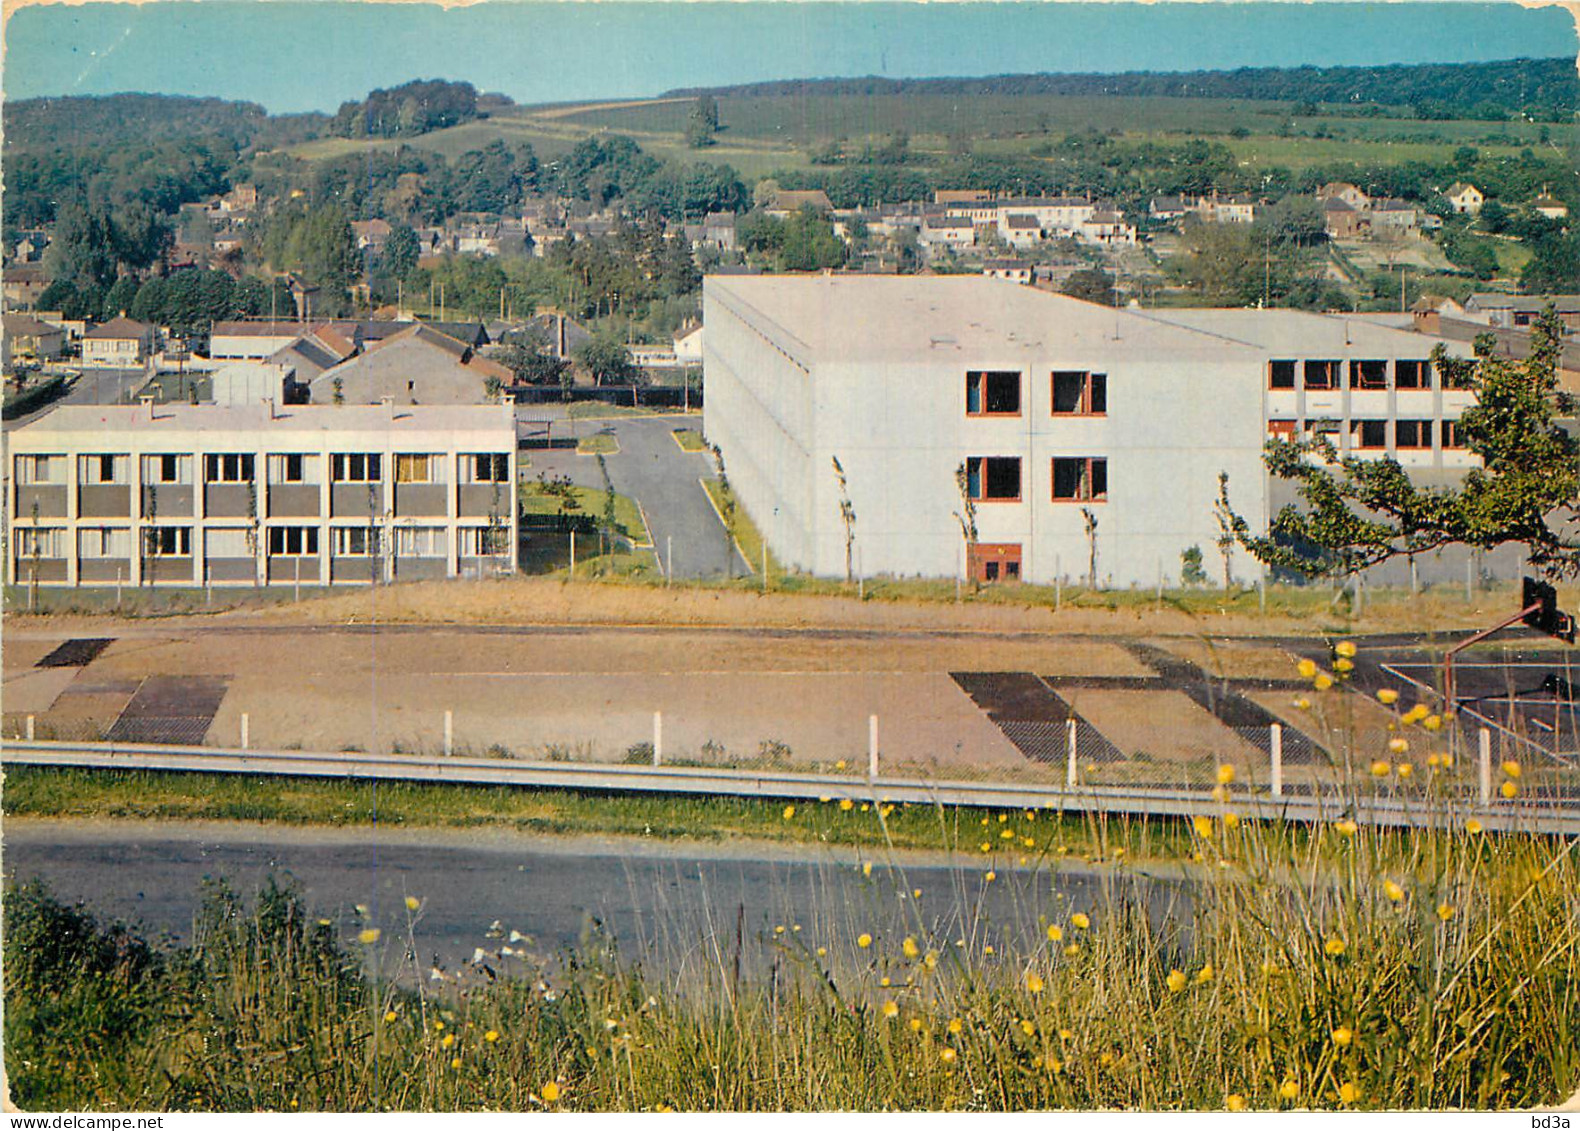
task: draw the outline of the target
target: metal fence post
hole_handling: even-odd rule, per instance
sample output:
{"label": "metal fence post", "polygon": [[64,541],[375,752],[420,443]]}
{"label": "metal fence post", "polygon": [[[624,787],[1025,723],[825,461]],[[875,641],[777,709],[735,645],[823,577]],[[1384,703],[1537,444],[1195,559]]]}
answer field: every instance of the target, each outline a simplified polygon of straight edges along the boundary
{"label": "metal fence post", "polygon": [[574,527],[570,532],[570,552],[568,576],[573,579],[574,575],[576,556],[576,533]]}
{"label": "metal fence post", "polygon": [[1484,727],[1479,730],[1479,785],[1480,801],[1483,806],[1490,805],[1492,798],[1492,789],[1491,732],[1489,728]]}
{"label": "metal fence post", "polygon": [[653,737],[652,741],[653,751],[652,764],[656,767],[662,765],[662,747],[663,743],[662,720],[662,713],[655,711],[653,717]]}
{"label": "metal fence post", "polygon": [[878,716],[874,714],[869,716],[869,780],[877,780],[879,769]]}
{"label": "metal fence post", "polygon": [[1271,763],[1270,772],[1271,792],[1273,797],[1278,798],[1283,796],[1282,745],[1282,728],[1280,724],[1275,723],[1270,726],[1270,755]]}
{"label": "metal fence post", "polygon": [[443,742],[443,751],[445,756],[451,756],[453,752],[453,711],[447,709],[444,713]]}
{"label": "metal fence post", "polygon": [[1067,788],[1074,789],[1077,784],[1078,732],[1078,725],[1076,720],[1072,718],[1067,721],[1067,743],[1068,749],[1066,783]]}
{"label": "metal fence post", "polygon": [[30,714],[26,716],[25,729],[25,733],[27,741],[33,741],[35,738],[35,716]]}
{"label": "metal fence post", "polygon": [[242,713],[240,717],[240,744],[243,749],[249,748],[249,717],[247,713]]}

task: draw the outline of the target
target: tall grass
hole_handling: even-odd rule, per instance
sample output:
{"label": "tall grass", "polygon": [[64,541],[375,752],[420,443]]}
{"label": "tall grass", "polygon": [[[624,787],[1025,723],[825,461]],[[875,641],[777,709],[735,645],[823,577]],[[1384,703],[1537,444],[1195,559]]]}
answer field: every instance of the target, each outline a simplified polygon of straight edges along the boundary
{"label": "tall grass", "polygon": [[[489,961],[513,973],[496,981],[479,966],[435,982],[414,953],[422,900],[410,900],[405,932],[376,933],[367,921],[316,921],[297,898],[269,884],[249,913],[223,888],[212,892],[189,945],[152,947],[28,887],[7,895],[5,952],[8,1067],[17,1102],[29,1108],[698,1110],[1138,1108],[1506,1108],[1557,1102],[1580,1084],[1580,877],[1574,841],[1456,831],[1387,833],[1342,824],[1309,828],[1198,818],[1183,849],[1199,858],[1187,895],[1162,902],[1153,880],[1120,859],[1097,886],[1067,887],[1054,852],[1025,867],[962,859],[950,918],[924,916],[936,900],[905,902],[901,916],[884,919],[859,900],[789,909],[784,923],[749,933],[731,908],[693,923],[659,923],[643,939],[614,941],[593,931],[568,954],[531,959],[495,931]],[[898,866],[859,880],[891,908],[909,885]],[[981,892],[1009,885],[1010,924],[983,922]],[[1046,824],[1024,814],[1002,823],[1012,839],[1040,837]]]}

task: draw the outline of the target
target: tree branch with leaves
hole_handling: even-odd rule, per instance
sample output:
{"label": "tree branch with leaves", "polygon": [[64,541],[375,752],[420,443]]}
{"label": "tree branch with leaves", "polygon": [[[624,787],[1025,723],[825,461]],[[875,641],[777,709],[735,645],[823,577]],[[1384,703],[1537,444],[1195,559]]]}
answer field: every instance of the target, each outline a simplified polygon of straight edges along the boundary
{"label": "tree branch with leaves", "polygon": [[1531,351],[1524,361],[1495,356],[1492,335],[1476,338],[1473,359],[1450,357],[1440,344],[1431,354],[1444,388],[1471,390],[1477,402],[1465,410],[1456,426],[1467,450],[1482,460],[1457,487],[1419,487],[1395,458],[1342,457],[1326,436],[1268,442],[1264,460],[1272,476],[1295,483],[1302,504],[1282,507],[1265,536],[1255,535],[1241,515],[1231,517],[1235,538],[1263,564],[1307,576],[1347,576],[1392,559],[1461,544],[1484,550],[1510,543],[1524,543],[1530,565],[1545,577],[1580,577],[1580,544],[1574,524],[1580,484],[1580,443],[1557,423],[1575,410],[1573,399],[1558,387],[1557,368],[1563,328],[1551,306],[1533,323]]}

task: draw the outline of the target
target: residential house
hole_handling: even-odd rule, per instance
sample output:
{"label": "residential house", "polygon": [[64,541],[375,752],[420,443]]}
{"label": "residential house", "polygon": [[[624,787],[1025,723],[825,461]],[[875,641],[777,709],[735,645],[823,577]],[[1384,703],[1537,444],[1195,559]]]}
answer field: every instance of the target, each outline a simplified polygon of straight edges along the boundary
{"label": "residential house", "polygon": [[703,325],[698,323],[694,325],[684,326],[673,337],[673,350],[678,362],[683,365],[701,365],[703,357]]}
{"label": "residential house", "polygon": [[1352,239],[1371,231],[1370,212],[1358,210],[1338,196],[1322,199],[1321,204],[1325,234],[1331,239]]}
{"label": "residential house", "polygon": [[126,369],[142,368],[153,347],[154,332],[152,327],[126,317],[124,313],[110,321],[92,328],[83,336],[81,362],[86,367],[102,367]]}
{"label": "residential house", "polygon": [[1007,280],[1025,285],[1032,283],[1033,269],[1029,261],[1010,258],[990,258],[983,261],[982,273],[985,277]]}
{"label": "residential house", "polygon": [[1006,213],[999,215],[997,231],[1001,239],[1011,247],[1020,248],[1032,246],[1043,241],[1044,233],[1035,215],[1023,213]]}
{"label": "residential house", "polygon": [[399,331],[368,346],[360,354],[320,373],[309,385],[313,404],[331,404],[338,398],[348,404],[370,404],[390,397],[396,404],[445,405],[486,404],[496,396],[488,390],[493,382],[502,387],[513,382],[513,371],[495,361],[477,355],[473,347],[422,323],[408,323]]}
{"label": "residential house", "polygon": [[61,328],[26,314],[5,312],[3,316],[3,337],[6,353],[4,364],[8,367],[12,360],[23,359],[44,361],[58,359],[65,352],[65,334]]}
{"label": "residential house", "polygon": [[1318,189],[1316,195],[1319,200],[1339,199],[1356,211],[1365,211],[1372,207],[1372,198],[1356,185],[1346,182],[1329,182]]}
{"label": "residential house", "polygon": [[1188,212],[1188,204],[1186,198],[1179,196],[1160,196],[1152,199],[1149,205],[1149,215],[1155,222],[1170,223],[1180,221]]}
{"label": "residential house", "polygon": [[1472,215],[1478,214],[1485,201],[1485,196],[1475,185],[1463,182],[1455,182],[1442,193],[1456,213]]}
{"label": "residential house", "polygon": [[1137,243],[1135,227],[1125,221],[1123,214],[1115,210],[1104,209],[1093,212],[1080,226],[1076,234],[1083,242],[1110,245],[1124,244],[1131,245]]}
{"label": "residential house", "polygon": [[768,215],[784,220],[808,206],[821,215],[826,215],[834,209],[824,190],[797,190],[777,189],[763,209]]}
{"label": "residential house", "polygon": [[975,226],[969,218],[944,216],[928,216],[923,221],[918,236],[920,244],[931,253],[945,249],[957,249],[970,247],[975,244]]}
{"label": "residential house", "polygon": [[368,221],[353,221],[351,225],[358,249],[370,255],[376,255],[381,253],[391,234],[392,228],[388,221],[376,218]]}
{"label": "residential house", "polygon": [[6,582],[58,586],[245,586],[389,582],[512,572],[516,568],[518,524],[512,498],[517,469],[515,416],[510,406],[397,406],[162,405],[147,397],[142,405],[65,405],[8,434]]}
{"label": "residential house", "polygon": [[1539,314],[1549,306],[1554,307],[1561,321],[1569,332],[1580,331],[1580,295],[1513,295],[1483,292],[1472,294],[1465,303],[1465,310],[1468,316],[1485,321],[1487,325],[1499,328],[1512,329],[1527,329]]}
{"label": "residential house", "polygon": [[43,266],[24,264],[17,265],[7,264],[0,271],[0,290],[3,294],[6,307],[10,309],[31,309],[45,290],[49,287],[51,281]]}
{"label": "residential house", "polygon": [[1378,198],[1373,200],[1369,211],[1372,233],[1376,235],[1388,232],[1403,235],[1413,235],[1418,229],[1419,209],[1414,205],[1398,198]]}
{"label": "residential house", "polygon": [[1559,221],[1567,219],[1569,214],[1568,206],[1564,202],[1545,191],[1531,201],[1529,206],[1532,210],[1549,219]]}
{"label": "residential house", "polygon": [[262,361],[301,338],[310,329],[297,321],[255,320],[217,321],[211,327],[209,343],[209,356],[216,360],[251,360]]}

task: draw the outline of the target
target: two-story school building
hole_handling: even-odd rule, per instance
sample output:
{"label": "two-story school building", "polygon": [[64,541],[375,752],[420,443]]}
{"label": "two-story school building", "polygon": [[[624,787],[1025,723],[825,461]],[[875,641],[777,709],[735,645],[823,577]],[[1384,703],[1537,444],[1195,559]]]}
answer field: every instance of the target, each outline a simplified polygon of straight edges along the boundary
{"label": "two-story school building", "polygon": [[[1475,463],[1457,435],[1456,421],[1472,394],[1444,388],[1429,359],[1435,339],[1352,319],[1288,311],[1114,309],[989,278],[861,276],[708,277],[704,290],[705,435],[719,447],[738,496],[782,562],[822,576],[844,573],[846,532],[833,460],[839,459],[855,518],[853,550],[859,572],[1046,582],[1095,576],[1100,584],[1126,586],[1178,580],[1181,552],[1198,545],[1212,561],[1220,529],[1214,514],[1220,472],[1228,474],[1232,503],[1256,530],[1291,496],[1270,481],[1261,457],[1268,436],[1326,431],[1345,454],[1392,453],[1414,474],[1450,482]],[[1242,579],[1259,577],[1262,567],[1237,547],[1233,572]],[[1469,354],[1462,343],[1444,343],[1452,354]]]}
{"label": "two-story school building", "polygon": [[135,406],[64,406],[7,435],[8,582],[56,585],[220,585],[343,584],[494,574],[517,568],[515,425],[510,406],[226,406],[145,403]]}

